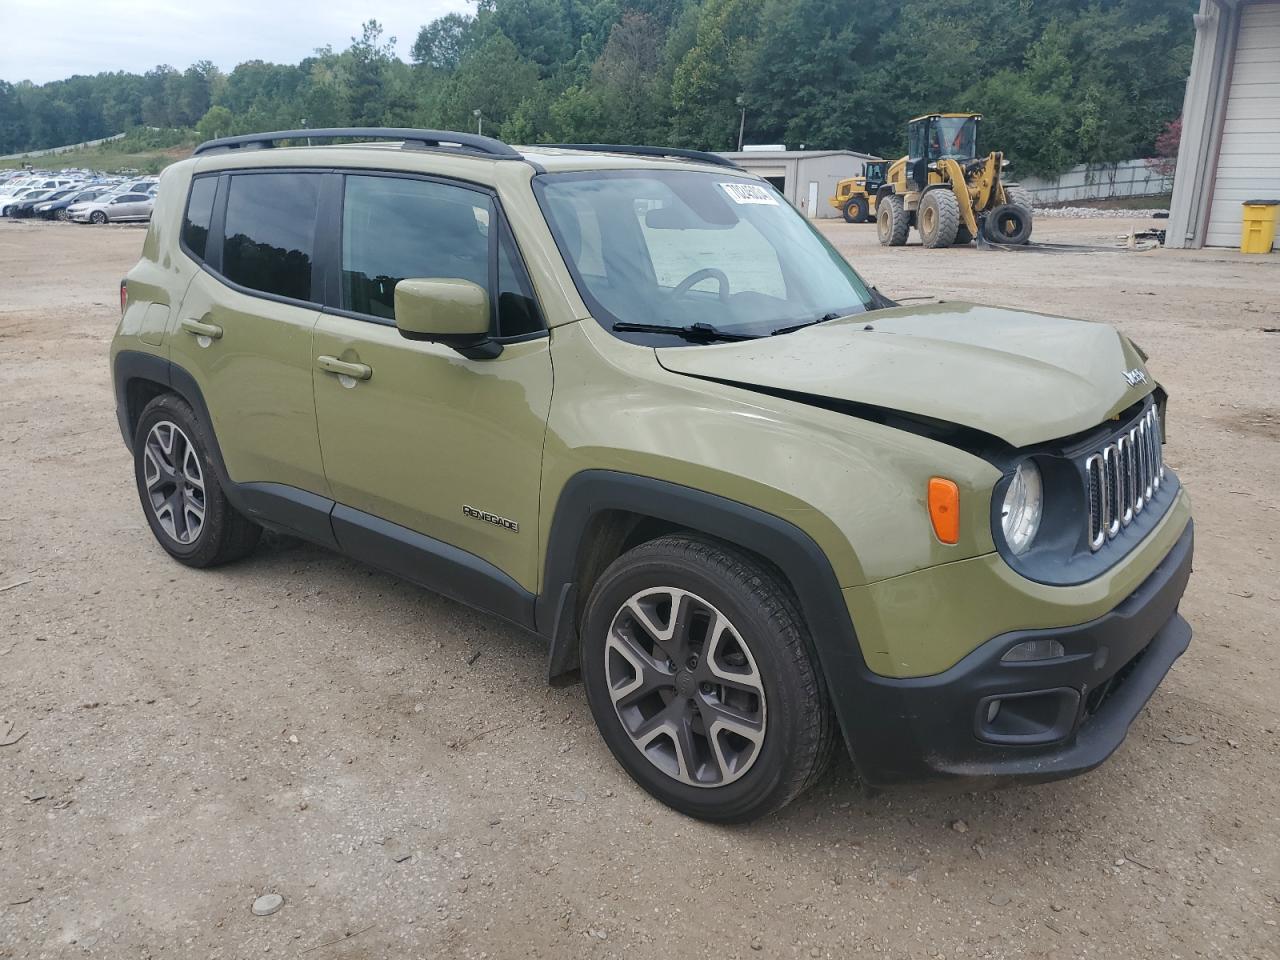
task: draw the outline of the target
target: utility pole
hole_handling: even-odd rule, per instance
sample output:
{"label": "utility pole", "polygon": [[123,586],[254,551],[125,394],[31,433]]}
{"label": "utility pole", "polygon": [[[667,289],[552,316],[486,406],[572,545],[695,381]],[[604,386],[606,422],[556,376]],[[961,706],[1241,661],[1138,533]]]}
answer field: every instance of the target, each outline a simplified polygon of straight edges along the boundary
{"label": "utility pole", "polygon": [[478,108],[473,111],[473,116],[475,116],[477,120],[477,134],[482,135],[482,130],[483,118],[481,109]]}
{"label": "utility pole", "polygon": [[738,139],[738,152],[742,152],[744,140],[745,120],[745,104],[744,97],[740,95],[736,99],[736,103],[741,110],[739,136]]}

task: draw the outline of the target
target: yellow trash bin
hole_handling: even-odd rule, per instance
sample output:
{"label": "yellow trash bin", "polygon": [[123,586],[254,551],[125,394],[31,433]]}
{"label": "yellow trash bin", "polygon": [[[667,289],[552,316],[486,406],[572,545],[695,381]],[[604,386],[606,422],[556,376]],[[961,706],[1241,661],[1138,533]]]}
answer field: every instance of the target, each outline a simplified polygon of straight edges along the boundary
{"label": "yellow trash bin", "polygon": [[1251,200],[1243,203],[1241,253],[1270,253],[1274,244],[1277,226],[1277,214],[1280,210],[1280,200]]}

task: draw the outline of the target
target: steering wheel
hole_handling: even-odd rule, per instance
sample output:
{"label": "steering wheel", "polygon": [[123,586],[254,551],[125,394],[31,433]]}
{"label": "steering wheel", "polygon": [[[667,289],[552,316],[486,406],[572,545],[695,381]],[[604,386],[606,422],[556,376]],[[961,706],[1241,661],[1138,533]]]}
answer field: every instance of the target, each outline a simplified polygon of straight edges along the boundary
{"label": "steering wheel", "polygon": [[682,280],[671,292],[670,297],[674,300],[682,297],[697,284],[706,279],[715,279],[719,286],[719,298],[721,302],[727,301],[729,293],[729,280],[727,276],[722,270],[715,268],[702,268],[692,273]]}

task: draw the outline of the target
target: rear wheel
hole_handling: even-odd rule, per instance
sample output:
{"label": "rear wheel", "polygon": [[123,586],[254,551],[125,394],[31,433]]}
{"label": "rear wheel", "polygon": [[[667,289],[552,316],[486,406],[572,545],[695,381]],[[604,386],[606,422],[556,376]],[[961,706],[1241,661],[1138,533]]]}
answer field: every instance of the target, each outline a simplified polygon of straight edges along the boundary
{"label": "rear wheel", "polygon": [[847,223],[862,223],[869,219],[867,198],[856,196],[847,201],[843,209],[843,216]]}
{"label": "rear wheel", "polygon": [[262,529],[236,511],[226,499],[208,454],[212,444],[204,424],[196,418],[190,406],[176,395],[166,394],[151,401],[143,411],[134,435],[135,477],[144,512],[157,542],[174,558],[191,567],[209,567],[238,559],[253,551]]}
{"label": "rear wheel", "polygon": [[997,206],[987,214],[983,228],[986,238],[993,243],[1009,245],[1026,244],[1030,238],[1032,227],[1032,216],[1030,210],[1016,205],[1006,203]]}
{"label": "rear wheel", "polygon": [[903,198],[896,194],[890,194],[881,198],[877,204],[877,224],[879,241],[882,245],[897,246],[904,245],[907,241],[910,225]]}
{"label": "rear wheel", "polygon": [[918,227],[924,247],[937,248],[950,246],[956,237],[960,219],[959,204],[954,194],[948,189],[934,189],[925,194],[921,202],[918,218]]}
{"label": "rear wheel", "polygon": [[581,664],[589,704],[604,741],[633,780],[660,801],[688,815],[717,822],[742,822],[779,810],[811,785],[825,768],[835,738],[832,713],[805,626],[789,590],[773,573],[731,547],[693,537],[669,536],[638,546],[615,561],[594,585],[583,618]]}

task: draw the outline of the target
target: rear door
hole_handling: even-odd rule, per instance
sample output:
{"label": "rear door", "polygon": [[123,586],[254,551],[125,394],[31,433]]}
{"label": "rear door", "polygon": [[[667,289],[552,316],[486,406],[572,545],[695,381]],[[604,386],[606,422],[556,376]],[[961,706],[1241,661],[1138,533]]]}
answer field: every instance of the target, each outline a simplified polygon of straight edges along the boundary
{"label": "rear door", "polygon": [[108,216],[114,220],[129,219],[146,215],[145,205],[148,199],[145,194],[137,193],[129,193],[114,199],[108,207]]}
{"label": "rear door", "polygon": [[321,462],[311,381],[311,336],[319,315],[315,254],[318,202],[322,173],[303,171],[239,171],[231,175],[197,177],[192,181],[181,241],[184,252],[201,264],[184,297],[171,341],[171,360],[194,378],[205,400],[230,477],[238,483],[268,483],[324,495],[327,489]]}
{"label": "rear door", "polygon": [[[493,565],[531,592],[536,587],[538,567],[538,511],[542,450],[553,384],[549,343],[520,255],[491,192],[469,185],[422,177],[352,173],[345,176],[333,199],[341,220],[330,304],[316,327],[314,354],[368,367],[369,379],[357,380],[315,368],[314,388],[325,471],[335,501],[334,530],[344,549],[357,555],[369,544],[372,561],[387,564],[368,529],[403,538],[370,520],[378,518],[462,550]],[[494,359],[468,359],[445,345],[403,339],[394,323],[394,287],[404,278],[457,278],[474,282],[489,292],[494,335],[503,341],[502,353]]]}

